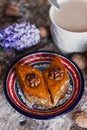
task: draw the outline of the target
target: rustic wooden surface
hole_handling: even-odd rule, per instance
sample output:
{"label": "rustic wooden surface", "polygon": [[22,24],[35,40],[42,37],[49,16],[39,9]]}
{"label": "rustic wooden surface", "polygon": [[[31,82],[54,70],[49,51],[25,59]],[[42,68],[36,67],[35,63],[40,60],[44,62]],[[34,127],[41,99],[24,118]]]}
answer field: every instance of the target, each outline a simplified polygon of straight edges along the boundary
{"label": "rustic wooden surface", "polygon": [[[4,94],[3,87],[4,87],[3,84],[0,84],[0,130],[61,130],[59,129],[64,130],[84,130],[86,129],[82,129],[78,127],[74,124],[73,123],[72,118],[72,114],[77,110],[81,110],[85,112],[87,112],[87,73],[85,71],[83,72],[85,79],[85,91],[83,96],[81,100],[78,105],[77,105],[75,109],[68,114],[64,116],[59,117],[55,119],[47,120],[37,120],[28,118],[22,115],[12,108],[11,106],[6,99]],[[58,52],[55,47],[53,43],[50,42],[41,47],[37,49],[37,51],[40,50],[40,51],[43,50],[49,50],[53,51]],[[4,53],[8,53],[10,52],[6,52]],[[10,57],[12,56],[11,54]],[[16,54],[15,55],[16,57]]]}
{"label": "rustic wooden surface", "polygon": [[[4,51],[5,52],[0,51],[0,130],[87,130],[78,127],[75,125],[72,119],[72,114],[77,110],[81,110],[85,112],[87,112],[87,73],[85,69],[83,72],[82,72],[84,76],[85,80],[85,89],[84,94],[81,100],[77,106],[71,112],[64,116],[59,117],[55,119],[47,120],[37,120],[25,117],[12,108],[5,97],[3,89],[4,86],[3,85],[5,73],[7,70],[7,69],[14,60],[18,58],[25,53],[42,50],[46,50],[58,52],[58,51],[52,42],[53,41],[48,41],[48,43],[45,39],[45,41],[42,45],[42,43],[38,44],[36,47],[33,47],[25,52],[16,53],[13,51],[8,52]],[[49,15],[48,11],[50,6],[47,0],[11,0],[7,1],[5,0],[1,0],[0,3],[0,15],[1,13],[0,20],[0,28],[3,28],[3,26],[6,26],[17,22],[21,22],[26,21],[36,24],[38,26],[43,25],[47,26],[50,25]],[[12,4],[17,6],[18,8],[19,6],[20,13],[17,12],[20,17],[14,17],[14,13],[13,15],[12,13],[13,17],[6,13],[8,5],[7,7],[6,4]],[[20,15],[21,13],[21,17]]]}

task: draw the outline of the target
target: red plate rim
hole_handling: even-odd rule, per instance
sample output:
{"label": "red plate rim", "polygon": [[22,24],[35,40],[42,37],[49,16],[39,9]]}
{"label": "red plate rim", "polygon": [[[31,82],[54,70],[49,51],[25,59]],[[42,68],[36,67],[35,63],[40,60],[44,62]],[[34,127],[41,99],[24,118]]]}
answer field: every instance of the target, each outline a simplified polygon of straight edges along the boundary
{"label": "red plate rim", "polygon": [[[35,64],[39,62],[45,62],[45,61],[49,62],[53,59],[55,55],[59,55],[62,60],[63,63],[68,71],[72,76],[73,77],[74,87],[72,96],[71,96],[69,101],[62,106],[61,106],[59,110],[58,108],[47,110],[48,111],[43,111],[32,109],[28,107],[21,102],[17,96],[15,92],[15,84],[16,76],[13,68],[15,67],[13,66],[11,67],[8,72],[6,77],[5,84],[6,82],[5,87],[5,93],[8,100],[9,101],[10,99],[10,104],[14,107],[15,105],[15,109],[22,113],[22,114],[27,115],[24,113],[27,113],[29,118],[29,114],[31,118],[32,117],[33,117],[41,119],[47,119],[53,117],[57,115],[60,115],[65,113],[71,110],[71,108],[73,108],[79,101],[83,93],[84,86],[83,77],[81,72],[79,68],[69,59],[68,59],[64,56],[57,53],[47,52],[39,52],[37,53],[29,54],[25,56],[21,59],[16,62],[15,64]],[[82,87],[83,85],[83,89]]]}

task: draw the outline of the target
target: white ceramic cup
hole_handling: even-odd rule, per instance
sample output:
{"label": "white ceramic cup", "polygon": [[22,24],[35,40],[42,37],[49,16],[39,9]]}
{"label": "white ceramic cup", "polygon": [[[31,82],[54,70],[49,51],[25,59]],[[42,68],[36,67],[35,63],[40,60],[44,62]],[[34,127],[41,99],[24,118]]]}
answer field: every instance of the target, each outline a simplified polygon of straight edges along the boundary
{"label": "white ceramic cup", "polygon": [[54,42],[56,46],[60,51],[61,53],[66,54],[71,54],[77,52],[83,52],[87,50],[87,32],[76,32],[68,31],[62,28],[56,24],[55,20],[53,16],[54,16],[54,11],[56,8],[52,5],[50,9],[49,14],[51,22],[52,23],[50,29],[51,27],[51,34]]}

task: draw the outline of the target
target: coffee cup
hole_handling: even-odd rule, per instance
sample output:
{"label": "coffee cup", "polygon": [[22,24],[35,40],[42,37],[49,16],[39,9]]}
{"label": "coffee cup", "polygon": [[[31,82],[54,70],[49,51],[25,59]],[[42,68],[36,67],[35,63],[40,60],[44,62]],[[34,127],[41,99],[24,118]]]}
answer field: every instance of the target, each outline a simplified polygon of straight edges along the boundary
{"label": "coffee cup", "polygon": [[64,54],[69,54],[77,52],[83,52],[87,50],[87,0],[82,0],[65,0],[65,3],[64,0],[63,1],[63,2],[57,4],[60,4],[60,9],[55,8],[53,5],[50,7],[49,14],[51,22],[51,26],[50,26],[52,38],[54,43],[60,52]]}

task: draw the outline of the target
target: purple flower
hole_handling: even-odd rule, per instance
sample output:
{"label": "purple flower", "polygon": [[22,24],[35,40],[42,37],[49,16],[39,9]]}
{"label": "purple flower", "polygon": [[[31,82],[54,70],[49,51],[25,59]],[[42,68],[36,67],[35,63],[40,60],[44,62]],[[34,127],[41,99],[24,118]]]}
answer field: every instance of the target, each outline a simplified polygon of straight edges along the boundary
{"label": "purple flower", "polygon": [[22,49],[27,48],[32,46],[36,44],[40,41],[40,32],[38,28],[37,29],[35,25],[32,25],[28,23],[24,23],[18,24],[17,23],[12,26],[10,26],[1,31],[0,32],[0,45],[5,48],[20,50],[24,50]]}
{"label": "purple flower", "polygon": [[40,106],[37,104],[33,104],[32,107],[34,109],[36,109]]}

